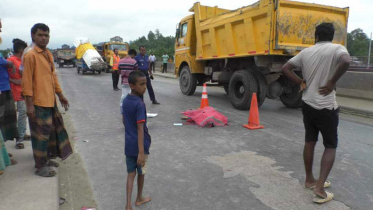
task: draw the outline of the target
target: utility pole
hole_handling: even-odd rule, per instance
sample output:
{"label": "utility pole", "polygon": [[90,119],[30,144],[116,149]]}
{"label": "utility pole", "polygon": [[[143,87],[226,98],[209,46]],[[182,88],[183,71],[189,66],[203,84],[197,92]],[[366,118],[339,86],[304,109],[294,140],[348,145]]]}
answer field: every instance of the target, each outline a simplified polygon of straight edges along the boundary
{"label": "utility pole", "polygon": [[370,64],[371,50],[372,35],[372,31],[371,33],[369,43],[369,49],[368,58],[368,62],[367,69],[370,69]]}

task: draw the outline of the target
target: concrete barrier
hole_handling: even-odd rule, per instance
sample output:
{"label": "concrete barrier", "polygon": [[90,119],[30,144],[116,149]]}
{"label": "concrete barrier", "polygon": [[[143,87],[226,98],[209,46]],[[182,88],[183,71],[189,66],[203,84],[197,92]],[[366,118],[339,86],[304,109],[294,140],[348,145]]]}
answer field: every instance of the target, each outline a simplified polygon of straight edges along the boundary
{"label": "concrete barrier", "polygon": [[337,94],[343,96],[373,100],[373,72],[348,72],[338,81],[337,86]]}
{"label": "concrete barrier", "polygon": [[342,76],[342,78],[338,81],[337,86],[337,87],[349,89],[354,89],[368,91],[373,91],[373,71],[372,73],[368,72],[347,72],[346,74]]}

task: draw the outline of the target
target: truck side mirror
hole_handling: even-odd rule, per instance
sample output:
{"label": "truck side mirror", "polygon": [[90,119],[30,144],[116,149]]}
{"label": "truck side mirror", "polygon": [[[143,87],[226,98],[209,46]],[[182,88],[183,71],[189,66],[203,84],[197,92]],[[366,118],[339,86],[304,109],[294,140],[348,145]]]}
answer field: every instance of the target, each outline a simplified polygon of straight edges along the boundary
{"label": "truck side mirror", "polygon": [[176,29],[176,36],[174,37],[178,38],[180,33],[180,29]]}

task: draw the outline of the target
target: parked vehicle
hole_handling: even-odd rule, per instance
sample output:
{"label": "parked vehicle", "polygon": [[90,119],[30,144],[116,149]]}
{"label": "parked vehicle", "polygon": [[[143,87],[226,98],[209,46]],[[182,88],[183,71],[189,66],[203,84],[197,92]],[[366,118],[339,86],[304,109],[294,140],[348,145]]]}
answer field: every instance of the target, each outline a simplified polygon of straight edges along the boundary
{"label": "parked vehicle", "polygon": [[110,62],[110,60],[112,56],[114,53],[114,49],[118,49],[118,53],[120,58],[124,58],[128,53],[129,48],[129,44],[125,42],[123,42],[123,40],[121,37],[117,36],[110,39],[110,42],[102,42],[98,44],[95,45],[96,50],[97,50],[103,59],[107,64],[107,67],[106,72],[109,73],[111,69]]}
{"label": "parked vehicle", "polygon": [[92,45],[89,41],[89,39],[85,37],[79,37],[81,38],[76,38],[74,41],[74,45],[76,48],[77,67],[77,71],[78,75],[81,71],[84,75],[86,72],[90,72],[97,73],[101,74],[101,71],[105,71],[106,69],[106,64],[103,60],[100,55]]}
{"label": "parked vehicle", "polygon": [[76,67],[75,60],[75,50],[69,48],[65,49],[61,48],[62,49],[57,49],[56,55],[57,55],[56,61],[59,66],[59,68],[61,68],[67,65],[73,65],[71,66]]}
{"label": "parked vehicle", "polygon": [[[192,95],[195,91],[197,85],[202,85],[205,81],[210,81],[222,86],[229,95],[230,101],[235,108],[243,110],[249,109],[253,93],[257,93],[259,106],[261,106],[266,98],[275,99],[279,98],[286,107],[296,108],[301,106],[301,94],[298,86],[282,75],[281,68],[290,58],[298,54],[301,50],[311,46],[315,43],[314,35],[316,26],[323,22],[332,22],[336,29],[334,43],[345,45],[346,43],[349,8],[342,8],[285,0],[261,0],[254,4],[234,10],[229,10],[216,7],[201,6],[198,1],[190,10],[193,14],[182,19],[178,25],[176,33],[175,50],[175,72],[179,77],[179,81],[181,92],[186,95]],[[299,68],[295,73],[302,76]]]}

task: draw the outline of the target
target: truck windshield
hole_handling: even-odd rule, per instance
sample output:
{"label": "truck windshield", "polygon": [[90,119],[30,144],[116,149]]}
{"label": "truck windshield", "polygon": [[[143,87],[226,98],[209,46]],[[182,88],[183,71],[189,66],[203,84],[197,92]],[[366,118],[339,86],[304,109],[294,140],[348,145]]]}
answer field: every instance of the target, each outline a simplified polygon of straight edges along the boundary
{"label": "truck windshield", "polygon": [[127,50],[127,46],[123,44],[113,44],[109,46],[110,50],[118,49],[119,51],[123,51]]}

